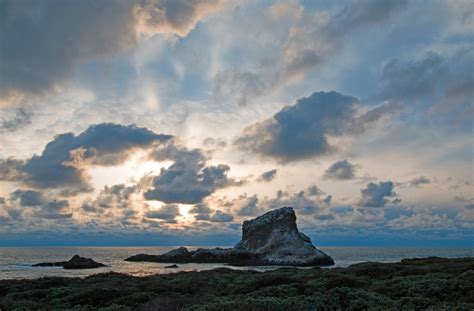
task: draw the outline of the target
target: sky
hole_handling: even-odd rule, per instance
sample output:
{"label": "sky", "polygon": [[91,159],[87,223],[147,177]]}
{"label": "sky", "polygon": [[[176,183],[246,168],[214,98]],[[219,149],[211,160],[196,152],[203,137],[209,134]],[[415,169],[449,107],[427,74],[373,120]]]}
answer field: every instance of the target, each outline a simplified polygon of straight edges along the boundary
{"label": "sky", "polygon": [[440,1],[370,0],[353,1],[175,0],[83,0],[0,0],[0,246],[80,245],[232,245],[240,239],[242,222],[278,207],[291,206],[295,210],[299,229],[310,236],[315,245],[394,246],[474,246],[474,111],[474,6],[471,0]]}

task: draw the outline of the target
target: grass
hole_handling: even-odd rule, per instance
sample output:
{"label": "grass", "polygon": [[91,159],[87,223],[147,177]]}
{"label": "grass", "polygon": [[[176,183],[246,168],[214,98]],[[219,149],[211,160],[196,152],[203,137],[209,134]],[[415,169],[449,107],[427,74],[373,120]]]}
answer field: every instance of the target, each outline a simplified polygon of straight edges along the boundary
{"label": "grass", "polygon": [[34,280],[0,280],[0,310],[184,310],[401,310],[474,310],[474,258],[454,259],[429,258],[416,260],[404,260],[399,263],[363,263],[344,268],[325,269],[317,268],[306,269],[286,268],[266,272],[240,271],[223,268],[208,271],[194,272],[182,272],[173,274],[136,277],[115,273],[98,274],[84,278],[42,278]]}

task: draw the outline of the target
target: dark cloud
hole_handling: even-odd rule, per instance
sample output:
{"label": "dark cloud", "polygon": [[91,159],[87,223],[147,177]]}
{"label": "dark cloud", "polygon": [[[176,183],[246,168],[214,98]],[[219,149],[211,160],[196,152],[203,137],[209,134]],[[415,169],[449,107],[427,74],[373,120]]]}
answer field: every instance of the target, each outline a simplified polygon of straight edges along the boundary
{"label": "dark cloud", "polygon": [[251,151],[259,155],[276,158],[282,162],[290,162],[327,154],[336,151],[337,147],[331,144],[327,138],[332,137],[338,137],[346,134],[365,131],[369,125],[375,122],[374,118],[365,119],[364,115],[370,114],[372,110],[361,116],[357,116],[359,106],[356,98],[335,92],[315,92],[310,97],[298,99],[294,105],[285,107],[271,118],[245,128],[241,136],[236,138],[235,145],[241,149]]}
{"label": "dark cloud", "polygon": [[41,192],[30,190],[24,190],[18,189],[10,194],[10,198],[14,200],[18,200],[21,206],[38,206],[46,203],[48,201],[47,200]]}
{"label": "dark cloud", "polygon": [[41,209],[37,210],[34,216],[40,218],[53,219],[59,219],[70,218],[74,215],[69,209],[69,202],[66,200],[54,200],[48,202],[41,207]]}
{"label": "dark cloud", "polygon": [[156,210],[149,211],[145,213],[145,217],[153,219],[156,219],[168,221],[174,221],[177,217],[181,215],[179,209],[178,205],[172,204],[168,204],[170,205],[165,205]]}
{"label": "dark cloud", "polygon": [[126,126],[110,123],[104,123],[92,126],[77,136],[71,133],[62,134],[55,137],[53,141],[49,142],[40,155],[36,155],[24,162],[12,159],[0,160],[0,178],[15,181],[19,181],[28,186],[36,188],[62,188],[77,189],[77,191],[87,191],[89,188],[84,170],[89,165],[115,165],[121,163],[130,155],[132,150],[136,148],[146,148],[156,143],[163,142],[172,138],[168,135],[156,134],[150,130],[132,125]]}
{"label": "dark cloud", "polygon": [[0,8],[2,19],[0,26],[0,43],[2,47],[0,76],[9,78],[1,80],[0,92],[5,95],[15,96],[15,93],[40,94],[55,88],[57,84],[71,75],[77,65],[91,58],[98,58],[110,55],[132,46],[135,42],[134,20],[132,8],[129,1],[116,1],[104,3],[89,1],[73,1],[49,0],[43,1],[2,1]]}
{"label": "dark cloud", "polygon": [[355,113],[356,98],[345,96],[335,92],[313,93],[310,97],[298,99],[295,105],[285,107],[270,119],[250,126],[245,129],[242,136],[238,137],[235,143],[239,148],[252,151],[258,154],[277,158],[283,161],[292,161],[307,158],[316,155],[326,154],[334,149],[327,140],[328,134],[339,135],[344,131],[346,121],[350,120]]}
{"label": "dark cloud", "polygon": [[201,203],[203,199],[219,189],[231,186],[239,185],[240,183],[231,178],[226,177],[231,167],[226,165],[206,166],[206,157],[201,150],[197,149],[188,150],[187,148],[170,144],[151,153],[151,157],[157,161],[170,160],[175,161],[169,168],[162,168],[160,174],[152,179],[152,188],[145,192],[145,199],[150,200],[158,200],[167,203],[172,203],[195,204]]}
{"label": "dark cloud", "polygon": [[25,207],[29,209],[33,213],[30,213],[31,217],[43,219],[56,219],[71,218],[73,214],[70,208],[69,201],[61,199],[50,198],[41,192],[30,190],[24,190],[18,189],[10,194],[10,201],[14,204],[9,208],[9,212],[13,212],[13,215],[9,215],[12,219],[21,220]]}
{"label": "dark cloud", "polygon": [[359,206],[368,207],[384,207],[389,200],[387,197],[393,197],[398,195],[393,191],[394,186],[392,181],[386,181],[388,182],[369,183],[365,189],[361,189],[362,198],[360,200],[358,204]]}
{"label": "dark cloud", "polygon": [[273,180],[276,176],[277,172],[277,169],[272,169],[274,170],[267,171],[261,174],[257,179],[257,181],[262,182],[269,182]]}
{"label": "dark cloud", "polygon": [[213,211],[208,205],[204,204],[197,204],[190,209],[189,213],[193,214],[195,219],[198,220],[202,220],[206,221],[210,219],[212,211]]}
{"label": "dark cloud", "polygon": [[195,219],[197,220],[213,222],[229,222],[233,221],[233,215],[230,213],[224,212],[220,210],[214,210],[209,207],[205,204],[197,204],[191,209],[190,209],[189,213],[193,214]]}
{"label": "dark cloud", "polygon": [[0,4],[0,46],[2,47],[0,55],[0,93],[4,101],[21,101],[22,95],[34,95],[43,94],[55,89],[72,75],[78,66],[87,61],[109,57],[133,47],[141,36],[157,34],[185,36],[202,18],[218,9],[222,4],[216,0],[192,1],[181,0],[177,1],[158,0],[130,1],[123,0],[100,2],[95,1],[49,0],[40,1],[30,0],[13,1],[3,0]]}
{"label": "dark cloud", "polygon": [[332,164],[325,172],[323,177],[327,179],[341,180],[345,180],[354,179],[356,171],[357,165],[350,163],[347,159],[343,159],[345,160],[338,161]]}
{"label": "dark cloud", "polygon": [[21,107],[16,109],[4,109],[0,110],[2,116],[0,120],[0,132],[13,132],[23,127],[31,122],[32,113],[27,111]]}

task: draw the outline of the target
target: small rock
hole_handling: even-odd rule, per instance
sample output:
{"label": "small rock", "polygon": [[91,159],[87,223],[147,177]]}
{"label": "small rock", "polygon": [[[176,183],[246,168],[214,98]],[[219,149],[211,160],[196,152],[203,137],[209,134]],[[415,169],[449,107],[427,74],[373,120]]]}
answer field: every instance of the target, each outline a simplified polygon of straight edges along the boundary
{"label": "small rock", "polygon": [[175,264],[167,266],[164,267],[166,268],[178,268],[179,266]]}

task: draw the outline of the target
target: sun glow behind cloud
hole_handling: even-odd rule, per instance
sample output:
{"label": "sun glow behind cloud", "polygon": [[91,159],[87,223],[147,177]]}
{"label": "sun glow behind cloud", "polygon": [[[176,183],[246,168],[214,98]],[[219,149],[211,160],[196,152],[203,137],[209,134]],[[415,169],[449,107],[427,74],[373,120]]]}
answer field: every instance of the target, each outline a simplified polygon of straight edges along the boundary
{"label": "sun glow behind cloud", "polygon": [[141,151],[137,151],[132,155],[122,164],[115,166],[107,166],[109,167],[99,166],[92,167],[88,170],[90,175],[95,189],[100,189],[107,185],[111,186],[115,184],[132,184],[137,182],[147,175],[159,175],[161,169],[169,167],[173,162],[169,161],[158,162],[147,159],[147,152]]}

